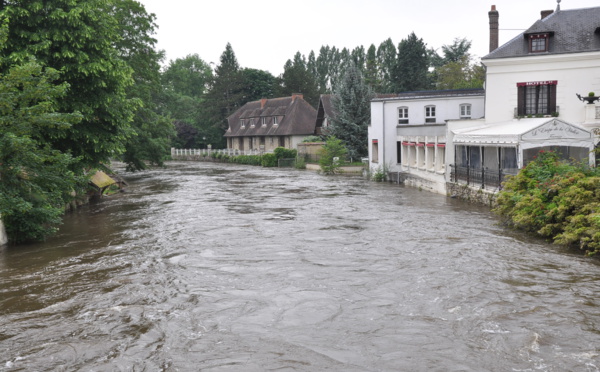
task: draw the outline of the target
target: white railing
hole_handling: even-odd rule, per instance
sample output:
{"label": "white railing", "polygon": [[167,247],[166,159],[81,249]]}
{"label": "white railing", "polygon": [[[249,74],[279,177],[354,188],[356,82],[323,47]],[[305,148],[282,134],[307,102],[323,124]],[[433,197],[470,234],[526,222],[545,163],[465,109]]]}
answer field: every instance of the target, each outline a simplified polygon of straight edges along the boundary
{"label": "white railing", "polygon": [[273,151],[266,151],[258,149],[245,150],[229,149],[181,149],[171,148],[171,158],[174,160],[201,160],[205,158],[213,158],[217,154],[232,156],[247,155],[262,155],[262,154],[271,152]]}

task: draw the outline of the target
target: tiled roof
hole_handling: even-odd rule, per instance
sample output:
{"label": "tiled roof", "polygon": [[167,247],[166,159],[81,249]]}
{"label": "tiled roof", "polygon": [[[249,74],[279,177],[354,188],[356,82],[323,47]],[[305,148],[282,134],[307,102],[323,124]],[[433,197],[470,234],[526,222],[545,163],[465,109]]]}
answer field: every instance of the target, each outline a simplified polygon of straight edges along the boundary
{"label": "tiled roof", "polygon": [[[311,135],[315,133],[315,126],[316,110],[300,96],[278,98],[261,100],[247,103],[228,117],[229,128],[224,137],[265,136]],[[265,125],[261,124],[264,117],[265,119]],[[278,124],[273,124],[276,117]],[[244,127],[240,124],[244,120]]]}
{"label": "tiled roof", "polygon": [[478,88],[474,89],[464,89],[442,90],[418,91],[408,92],[404,92],[396,94],[378,95],[371,101],[409,100],[407,99],[437,98],[450,97],[479,96],[483,96],[485,92],[483,88]]}
{"label": "tiled roof", "polygon": [[[533,56],[583,52],[600,51],[600,7],[587,8],[568,10],[558,10],[547,17],[537,21],[528,29],[519,35],[482,58],[484,60],[488,59]],[[550,35],[548,52],[539,53],[529,53],[529,41],[526,36],[534,33],[549,33]]]}

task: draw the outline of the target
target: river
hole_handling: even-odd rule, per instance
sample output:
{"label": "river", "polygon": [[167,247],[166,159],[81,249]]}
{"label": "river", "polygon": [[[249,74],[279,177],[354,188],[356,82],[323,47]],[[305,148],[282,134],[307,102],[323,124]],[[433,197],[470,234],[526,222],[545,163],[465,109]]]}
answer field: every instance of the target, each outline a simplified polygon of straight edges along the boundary
{"label": "river", "polygon": [[369,182],[357,176],[326,176],[308,171],[254,167],[227,164],[172,162],[167,168],[125,175],[129,190],[67,215],[59,233],[41,244],[0,248],[0,371],[600,371],[600,263],[575,252],[502,228],[487,208],[394,184]]}

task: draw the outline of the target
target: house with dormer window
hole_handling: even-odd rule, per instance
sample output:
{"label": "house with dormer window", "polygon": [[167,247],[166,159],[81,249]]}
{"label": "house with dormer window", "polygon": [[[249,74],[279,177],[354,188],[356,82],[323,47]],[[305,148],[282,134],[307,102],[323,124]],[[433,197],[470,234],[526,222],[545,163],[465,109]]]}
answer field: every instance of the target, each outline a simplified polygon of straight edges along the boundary
{"label": "house with dormer window", "polygon": [[302,94],[295,94],[290,97],[286,97],[270,99],[263,99],[247,103],[241,107],[228,117],[229,126],[224,136],[227,140],[227,148],[242,151],[253,151],[268,152],[280,147],[295,149],[302,139],[315,133],[315,124],[316,110],[304,100]]}
{"label": "house with dormer window", "polygon": [[[531,161],[540,150],[553,150],[566,159],[594,163],[594,148],[599,141],[592,131],[600,126],[600,108],[597,103],[582,102],[581,96],[587,96],[589,92],[600,92],[600,7],[566,10],[560,10],[560,3],[555,11],[542,11],[539,19],[527,30],[482,58],[482,62],[486,67],[485,119],[467,126],[460,122],[450,123],[448,138],[453,143],[447,154],[455,160],[448,181],[462,181],[481,187],[485,187],[487,177],[496,181],[496,187],[503,175],[514,173]],[[493,35],[492,24],[499,16],[493,6],[490,15],[490,34]]]}

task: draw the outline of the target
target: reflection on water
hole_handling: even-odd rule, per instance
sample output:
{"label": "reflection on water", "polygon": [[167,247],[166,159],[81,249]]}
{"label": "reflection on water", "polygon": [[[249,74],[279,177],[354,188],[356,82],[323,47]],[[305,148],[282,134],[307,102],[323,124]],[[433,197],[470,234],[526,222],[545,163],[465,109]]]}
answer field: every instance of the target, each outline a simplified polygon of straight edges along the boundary
{"label": "reflection on water", "polygon": [[370,183],[358,177],[329,177],[310,172],[203,163],[173,163],[166,169],[126,175],[130,190],[68,215],[58,235],[43,243],[0,249],[0,371],[67,370],[259,371],[272,370],[320,371],[596,371],[600,369],[599,262],[502,228],[486,208],[392,184]]}

